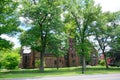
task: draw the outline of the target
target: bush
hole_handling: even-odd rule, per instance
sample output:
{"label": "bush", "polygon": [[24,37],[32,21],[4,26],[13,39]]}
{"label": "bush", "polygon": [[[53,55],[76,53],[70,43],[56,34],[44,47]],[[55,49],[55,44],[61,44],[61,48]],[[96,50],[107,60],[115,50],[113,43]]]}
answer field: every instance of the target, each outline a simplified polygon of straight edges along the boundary
{"label": "bush", "polygon": [[105,60],[100,60],[99,63],[101,66],[105,66]]}
{"label": "bush", "polygon": [[10,52],[11,53],[8,52],[4,54],[3,54],[2,58],[0,62],[1,66],[0,67],[3,67],[7,69],[13,69],[17,68],[20,61],[20,55],[18,53]]}
{"label": "bush", "polygon": [[40,65],[40,60],[35,60],[35,67],[39,67]]}
{"label": "bush", "polygon": [[[40,67],[40,61],[41,60],[37,59],[35,61],[35,66],[36,68]],[[46,66],[44,61],[44,68]]]}

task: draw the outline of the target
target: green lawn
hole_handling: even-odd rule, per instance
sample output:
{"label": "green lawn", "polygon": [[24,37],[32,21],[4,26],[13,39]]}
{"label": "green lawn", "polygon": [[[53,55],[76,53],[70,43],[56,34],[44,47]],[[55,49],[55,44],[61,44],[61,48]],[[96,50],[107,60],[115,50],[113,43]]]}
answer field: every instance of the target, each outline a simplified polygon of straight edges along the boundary
{"label": "green lawn", "polygon": [[[69,68],[61,68],[58,70],[55,68],[45,68],[45,72],[44,73],[40,73],[38,69],[26,69],[12,70],[1,70],[0,73],[0,78],[21,78],[25,77],[23,78],[32,77],[37,77],[52,76],[64,76],[77,75],[81,75],[81,68],[79,67],[71,67]],[[120,73],[120,68],[115,67],[111,67],[107,70],[106,71],[105,67],[98,66],[90,67],[92,66],[87,66],[87,68],[85,74],[109,74],[116,73]]]}

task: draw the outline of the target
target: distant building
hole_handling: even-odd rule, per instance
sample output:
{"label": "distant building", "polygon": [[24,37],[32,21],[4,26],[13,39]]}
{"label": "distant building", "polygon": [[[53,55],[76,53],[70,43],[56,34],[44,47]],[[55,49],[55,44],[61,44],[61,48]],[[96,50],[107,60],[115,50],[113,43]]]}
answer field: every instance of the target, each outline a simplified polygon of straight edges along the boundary
{"label": "distant building", "polygon": [[[104,54],[102,53],[101,52],[99,59],[100,60],[105,60]],[[109,57],[105,58],[107,59],[107,64],[109,65],[111,62],[111,58]]]}
{"label": "distant building", "polygon": [[[80,58],[77,54],[74,47],[74,40],[70,38],[69,41],[69,47],[67,55],[63,56],[64,57],[59,57],[58,59],[59,65],[58,63],[59,67],[67,67],[76,66],[80,66]],[[24,53],[24,51],[22,48],[21,53],[21,57],[22,55],[20,67],[23,68],[34,68],[38,66],[35,66],[36,61],[39,60],[40,56],[40,54],[38,52],[34,51],[32,51],[28,53]],[[45,67],[52,67],[50,68],[54,67],[57,67],[57,59],[54,55],[49,53],[45,53],[44,57],[44,61]],[[94,65],[98,64],[98,55],[96,55],[96,51],[94,49],[90,56],[91,60],[90,63],[87,64]],[[28,51],[30,51],[29,48]]]}
{"label": "distant building", "polygon": [[99,60],[97,51],[94,49],[90,54],[90,61],[89,65],[94,66],[98,64]]}
{"label": "distant building", "polygon": [[[106,60],[107,58],[107,64],[110,66],[115,66],[119,67],[120,65],[120,50],[114,51],[115,50],[111,50],[105,53],[107,53],[108,54]],[[104,60],[104,54],[101,53],[100,56],[99,60],[100,58],[100,60]]]}

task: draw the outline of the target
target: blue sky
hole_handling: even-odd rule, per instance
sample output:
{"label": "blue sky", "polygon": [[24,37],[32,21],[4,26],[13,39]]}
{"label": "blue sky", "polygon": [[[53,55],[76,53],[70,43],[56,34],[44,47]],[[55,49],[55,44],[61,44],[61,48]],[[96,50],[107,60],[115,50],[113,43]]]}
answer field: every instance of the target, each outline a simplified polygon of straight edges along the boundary
{"label": "blue sky", "polygon": [[[102,6],[102,10],[103,12],[107,11],[114,12],[120,10],[120,0],[95,0],[95,4],[100,4]],[[14,48],[19,47],[20,47],[20,44],[18,38],[17,40],[17,36],[15,37],[9,37],[6,35],[1,35],[1,37],[11,41],[15,44]]]}

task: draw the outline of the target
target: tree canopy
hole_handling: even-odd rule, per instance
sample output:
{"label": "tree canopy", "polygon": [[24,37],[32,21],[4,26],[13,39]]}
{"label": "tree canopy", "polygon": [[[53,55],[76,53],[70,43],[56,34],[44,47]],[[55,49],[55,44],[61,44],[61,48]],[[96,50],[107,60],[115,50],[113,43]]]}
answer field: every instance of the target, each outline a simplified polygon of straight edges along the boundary
{"label": "tree canopy", "polygon": [[73,27],[75,26],[76,27],[72,29],[76,30],[74,32],[74,36],[76,39],[76,49],[78,54],[81,54],[82,58],[81,56],[82,60],[82,73],[84,73],[86,63],[85,65],[85,54],[86,56],[89,50],[87,42],[87,37],[91,35],[88,34],[90,34],[89,30],[92,29],[90,28],[94,26],[90,25],[95,21],[97,20],[97,16],[98,16],[101,10],[102,9],[98,6],[95,6],[94,1],[92,0],[78,0],[80,1],[76,0],[65,0],[64,3],[65,3],[65,7],[64,7],[68,12],[70,15],[70,16],[72,19],[69,23],[70,24],[72,20],[73,20],[74,26],[70,26]]}
{"label": "tree canopy", "polygon": [[[0,2],[0,36],[2,35],[6,35],[4,34],[9,35],[10,35],[10,36],[14,34],[20,30],[19,27],[18,29],[19,23],[18,18],[16,14],[18,4],[19,3],[12,0],[3,0],[1,1]],[[1,38],[1,36],[0,39],[0,51],[1,49],[12,48],[13,44],[11,42]]]}
{"label": "tree canopy", "polygon": [[[44,61],[44,55],[47,51],[49,49],[47,49],[49,46],[54,47],[52,46],[51,46],[51,42],[53,46],[54,44],[56,49],[57,46],[58,48],[61,43],[62,42],[59,42],[55,35],[60,34],[60,30],[61,32],[62,28],[64,25],[62,25],[61,17],[60,14],[61,16],[61,11],[62,11],[60,6],[60,2],[58,1],[53,1],[45,0],[37,1],[33,0],[31,1],[23,0],[23,3],[26,3],[24,4],[23,5],[24,9],[21,11],[23,11],[22,14],[26,19],[31,20],[32,20],[32,23],[30,23],[31,27],[29,30],[22,34],[21,39],[21,43],[24,45],[28,45],[32,47],[32,49],[37,50],[39,53],[40,51],[40,69],[43,73],[44,69],[43,63]],[[57,43],[57,45],[55,44],[53,43]],[[55,42],[52,42],[53,41]]]}

